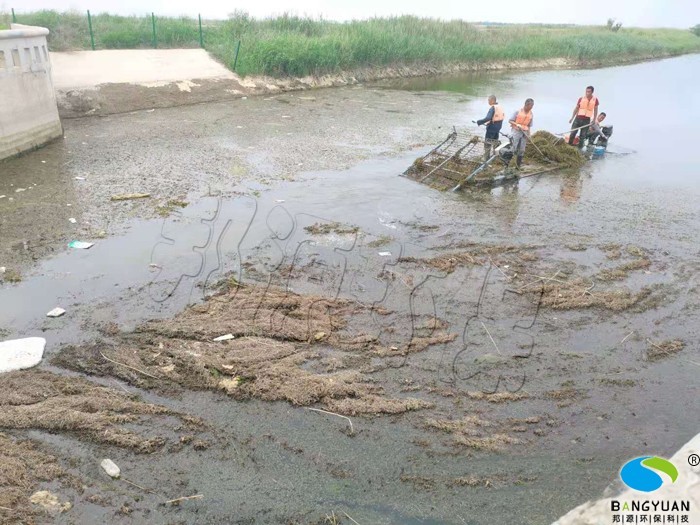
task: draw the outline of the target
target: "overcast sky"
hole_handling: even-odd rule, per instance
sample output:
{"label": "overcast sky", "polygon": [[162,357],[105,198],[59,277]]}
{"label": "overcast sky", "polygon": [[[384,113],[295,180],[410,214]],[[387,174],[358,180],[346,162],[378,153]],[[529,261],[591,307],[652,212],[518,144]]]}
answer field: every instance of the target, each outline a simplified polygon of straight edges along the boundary
{"label": "overcast sky", "polygon": [[89,9],[95,13],[104,11],[126,15],[150,12],[168,16],[186,15],[195,16],[199,11],[205,18],[223,18],[236,8],[247,11],[255,17],[265,17],[287,11],[338,20],[344,20],[405,14],[446,19],[461,19],[469,21],[487,21],[517,23],[537,22],[552,23],[604,24],[608,17],[619,19],[626,26],[656,27],[660,26],[686,28],[700,23],[700,0],[616,0],[594,1],[538,0],[500,0],[496,1],[474,0],[300,0],[234,0],[230,2],[213,0],[0,0],[0,7],[8,10],[13,7],[17,12],[41,9],[75,9],[83,11]]}

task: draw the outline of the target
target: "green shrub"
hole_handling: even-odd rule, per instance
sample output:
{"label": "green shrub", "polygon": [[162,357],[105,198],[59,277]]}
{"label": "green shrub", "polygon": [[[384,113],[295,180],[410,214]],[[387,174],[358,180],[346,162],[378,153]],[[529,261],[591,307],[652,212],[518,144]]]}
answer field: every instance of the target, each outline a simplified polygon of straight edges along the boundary
{"label": "green shrub", "polygon": [[[259,20],[242,11],[234,11],[226,21],[203,20],[205,48],[230,68],[234,66],[237,41],[242,42],[236,70],[240,75],[263,74],[275,76],[299,76],[347,71],[359,68],[405,65],[436,65],[459,62],[487,64],[495,61],[532,60],[562,58],[586,62],[655,57],[700,51],[700,39],[686,30],[623,28],[612,19],[606,26],[472,24],[461,21],[445,21],[407,16],[368,19],[360,21],[336,22],[288,14]],[[49,46],[52,50],[89,49],[90,41],[86,14],[75,12],[39,11],[18,16],[18,22],[45,26],[50,29]],[[135,48],[152,46],[151,16],[127,17],[99,14],[92,17],[97,48]],[[198,20],[188,18],[156,18],[157,46],[163,48],[199,46]],[[690,31],[699,32],[697,26]]]}

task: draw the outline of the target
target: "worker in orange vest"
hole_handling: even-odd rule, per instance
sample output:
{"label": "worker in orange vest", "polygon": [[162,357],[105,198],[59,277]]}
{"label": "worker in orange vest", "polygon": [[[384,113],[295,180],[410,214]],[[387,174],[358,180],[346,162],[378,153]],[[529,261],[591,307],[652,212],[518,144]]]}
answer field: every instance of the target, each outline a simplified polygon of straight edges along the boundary
{"label": "worker in orange vest", "polygon": [[534,106],[534,101],[531,97],[525,100],[524,107],[512,115],[509,121],[512,129],[512,143],[513,153],[516,158],[516,169],[520,170],[527,143],[533,123],[533,114],[532,109]]}
{"label": "worker in orange vest", "polygon": [[481,119],[476,122],[479,126],[486,124],[486,130],[484,142],[484,162],[488,161],[495,152],[495,150],[500,144],[499,136],[505,116],[504,109],[498,104],[496,95],[492,95],[488,97],[488,103],[490,107],[485,118]]}
{"label": "worker in orange vest", "polygon": [[[598,98],[593,95],[594,91],[594,86],[588,86],[584,96],[579,98],[575,107],[569,123],[573,123],[569,137],[569,144],[573,146],[577,131],[580,131],[578,147],[582,149],[588,135],[590,122],[597,120],[599,102]],[[579,130],[576,128],[582,128]]]}

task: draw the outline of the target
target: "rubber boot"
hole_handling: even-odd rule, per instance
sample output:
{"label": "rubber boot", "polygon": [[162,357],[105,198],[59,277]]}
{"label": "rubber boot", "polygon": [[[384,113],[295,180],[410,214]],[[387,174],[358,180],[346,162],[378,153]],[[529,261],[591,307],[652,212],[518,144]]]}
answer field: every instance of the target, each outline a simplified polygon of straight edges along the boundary
{"label": "rubber boot", "polygon": [[486,143],[484,147],[484,151],[483,162],[487,162],[491,157],[494,152],[495,154],[495,146],[489,143]]}
{"label": "rubber boot", "polygon": [[520,171],[523,158],[523,155],[518,155],[516,159],[516,170]]}

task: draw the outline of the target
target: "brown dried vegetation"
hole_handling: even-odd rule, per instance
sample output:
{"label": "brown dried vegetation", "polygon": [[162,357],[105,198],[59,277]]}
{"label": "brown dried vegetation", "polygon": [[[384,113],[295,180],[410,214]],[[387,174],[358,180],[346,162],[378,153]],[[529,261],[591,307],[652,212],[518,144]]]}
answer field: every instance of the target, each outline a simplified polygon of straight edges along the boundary
{"label": "brown dried vegetation", "polygon": [[81,378],[63,376],[40,370],[10,372],[0,376],[0,428],[11,429],[37,429],[53,432],[69,432],[95,442],[133,449],[139,452],[151,452],[161,447],[166,442],[162,436],[146,437],[126,427],[131,423],[138,423],[146,416],[168,415],[172,413],[164,407],[135,400],[124,394],[112,389],[100,386]]}
{"label": "brown dried vegetation", "polygon": [[657,344],[649,340],[649,347],[647,351],[647,360],[652,361],[658,361],[669,357],[683,350],[685,343],[680,340],[671,340],[662,342]]}
{"label": "brown dried vegetation", "polygon": [[59,464],[56,458],[42,451],[33,442],[17,440],[0,432],[0,524],[21,523],[36,523],[36,519],[39,513],[39,508],[31,506],[29,498],[41,482],[50,482],[68,476]]}
{"label": "brown dried vegetation", "polygon": [[[525,439],[514,438],[508,433],[520,431],[523,422],[516,420],[507,420],[503,422],[486,421],[475,415],[471,415],[458,420],[434,419],[425,419],[426,428],[440,431],[451,435],[454,445],[492,452],[499,452],[511,445],[518,445],[526,443]],[[533,425],[540,422],[539,418],[528,418],[527,423]]]}
{"label": "brown dried vegetation", "polygon": [[[141,387],[163,389],[179,387],[220,390],[237,399],[254,398],[269,401],[285,401],[302,406],[320,403],[337,412],[354,415],[387,413],[394,414],[429,407],[429,403],[415,399],[390,399],[383,396],[383,390],[357,370],[331,372],[314,370],[314,366],[328,370],[328,361],[321,363],[321,349],[330,347],[347,352],[352,351],[375,356],[399,356],[423,350],[431,345],[453,340],[456,335],[444,333],[442,320],[432,319],[417,328],[415,337],[402,347],[383,347],[371,336],[354,337],[343,332],[349,316],[367,311],[362,306],[311,296],[303,296],[273,288],[236,287],[213,297],[204,304],[192,307],[171,320],[147,323],[139,328],[136,334],[126,335],[113,347],[103,343],[63,349],[53,363],[70,369],[97,375],[118,377]],[[214,337],[229,333],[235,336],[233,340],[213,342]]]}

